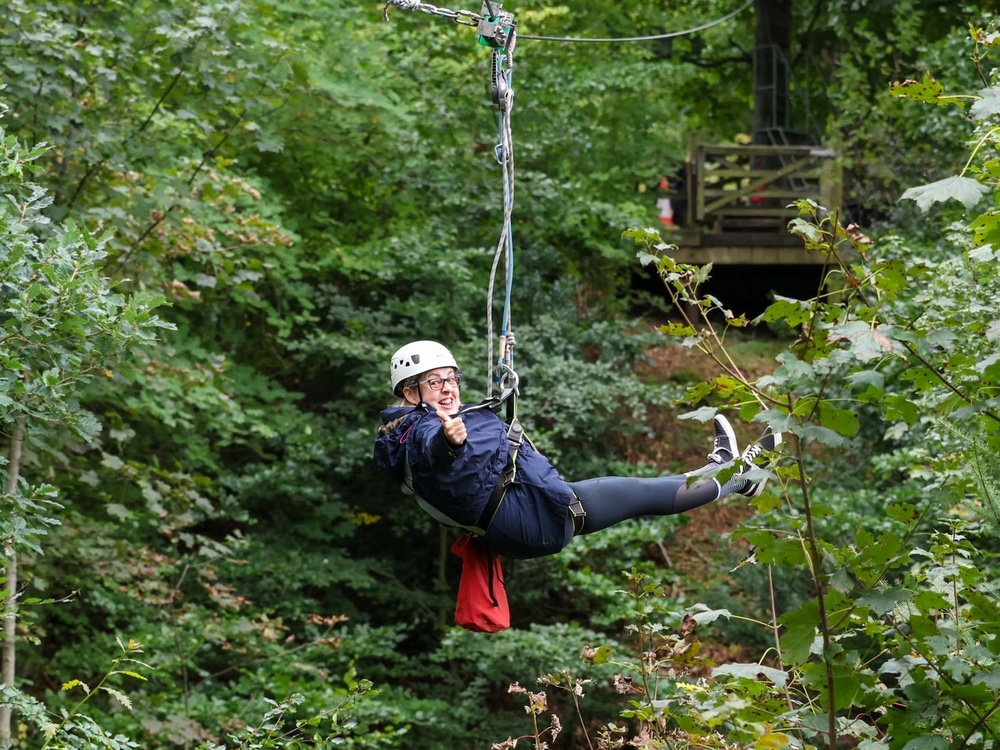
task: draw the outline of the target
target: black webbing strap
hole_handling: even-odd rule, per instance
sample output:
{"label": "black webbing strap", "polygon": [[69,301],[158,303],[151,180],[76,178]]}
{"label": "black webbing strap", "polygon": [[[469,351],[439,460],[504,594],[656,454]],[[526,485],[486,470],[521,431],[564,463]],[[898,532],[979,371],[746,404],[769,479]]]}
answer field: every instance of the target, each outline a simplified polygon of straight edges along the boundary
{"label": "black webbing strap", "polygon": [[488,591],[493,607],[497,609],[500,605],[494,591],[495,569],[498,560],[498,556],[494,555],[487,546],[486,551],[488,562]]}
{"label": "black webbing strap", "polygon": [[510,445],[510,452],[508,462],[499,482],[494,489],[476,524],[476,528],[481,530],[485,533],[496,514],[507,490],[516,477],[516,464],[518,453],[524,441],[523,429],[515,416],[509,424],[507,434]]}
{"label": "black webbing strap", "polygon": [[569,512],[572,517],[575,535],[580,535],[584,528],[587,514],[578,496],[574,494],[574,500],[568,507]]}

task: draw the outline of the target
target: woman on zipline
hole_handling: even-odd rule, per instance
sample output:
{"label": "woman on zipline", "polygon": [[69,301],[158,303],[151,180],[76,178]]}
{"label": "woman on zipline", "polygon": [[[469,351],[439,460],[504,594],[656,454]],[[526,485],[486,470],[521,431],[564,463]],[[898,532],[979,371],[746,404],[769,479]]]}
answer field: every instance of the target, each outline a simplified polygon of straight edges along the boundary
{"label": "woman on zipline", "polygon": [[712,475],[738,457],[736,437],[730,423],[721,414],[714,418],[715,442],[706,467],[681,475],[652,478],[604,477],[566,483],[551,464],[526,441],[520,444],[520,433],[508,435],[508,426],[491,409],[462,406],[460,392],[462,377],[453,355],[441,344],[431,341],[415,341],[396,351],[390,363],[391,387],[400,401],[382,412],[383,423],[375,440],[374,457],[377,466],[411,488],[426,511],[444,524],[465,528],[483,536],[490,550],[506,557],[523,559],[557,553],[576,535],[594,533],[630,518],[683,513],[735,492],[751,498],[761,493],[767,478],[751,479],[743,475],[782,441],[768,425],[759,442],[748,447],[739,458],[741,469],[722,485]]}

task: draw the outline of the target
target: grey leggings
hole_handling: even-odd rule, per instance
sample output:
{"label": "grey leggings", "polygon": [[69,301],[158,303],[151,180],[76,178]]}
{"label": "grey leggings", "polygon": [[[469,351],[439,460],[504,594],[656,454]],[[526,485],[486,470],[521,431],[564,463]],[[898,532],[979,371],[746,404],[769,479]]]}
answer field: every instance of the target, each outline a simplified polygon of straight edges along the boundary
{"label": "grey leggings", "polygon": [[603,477],[568,483],[579,499],[587,515],[581,534],[588,534],[602,530],[625,520],[642,516],[661,516],[682,513],[716,500],[723,494],[718,483],[713,479],[699,481],[688,486],[690,476],[679,475],[674,476],[651,478],[619,477]]}

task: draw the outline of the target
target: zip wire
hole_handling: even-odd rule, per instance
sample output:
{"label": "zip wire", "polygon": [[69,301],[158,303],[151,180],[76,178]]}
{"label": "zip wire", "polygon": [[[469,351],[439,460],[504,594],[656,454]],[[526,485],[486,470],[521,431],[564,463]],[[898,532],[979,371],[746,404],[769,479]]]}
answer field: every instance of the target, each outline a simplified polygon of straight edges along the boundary
{"label": "zip wire", "polygon": [[[573,43],[604,43],[653,41],[679,37],[694,34],[721,24],[734,18],[752,5],[755,0],[746,0],[739,8],[718,19],[687,29],[655,35],[613,38],[586,38],[545,36],[520,34],[518,38],[528,40]],[[454,19],[457,24],[474,26],[483,20],[482,16],[471,11],[462,10],[456,11],[441,8],[414,0],[387,0],[383,10],[384,21],[388,22],[388,9],[390,5],[406,10],[413,10]]]}
{"label": "zip wire", "polygon": [[653,41],[679,37],[694,34],[730,20],[741,13],[753,4],[754,0],[747,0],[744,4],[725,16],[698,26],[683,30],[654,35],[631,37],[609,38],[584,38],[543,36],[522,34],[518,37],[526,40],[577,43],[604,43]]}

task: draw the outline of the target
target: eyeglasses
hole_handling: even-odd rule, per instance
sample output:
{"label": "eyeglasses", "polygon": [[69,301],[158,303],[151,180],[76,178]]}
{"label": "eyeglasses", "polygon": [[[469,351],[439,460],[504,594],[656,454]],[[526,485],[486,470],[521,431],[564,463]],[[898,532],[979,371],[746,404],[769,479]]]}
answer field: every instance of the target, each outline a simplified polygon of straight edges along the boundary
{"label": "eyeglasses", "polygon": [[440,391],[446,383],[451,387],[460,387],[463,379],[462,374],[456,374],[446,378],[432,377],[418,383],[420,385],[426,385],[432,391]]}

